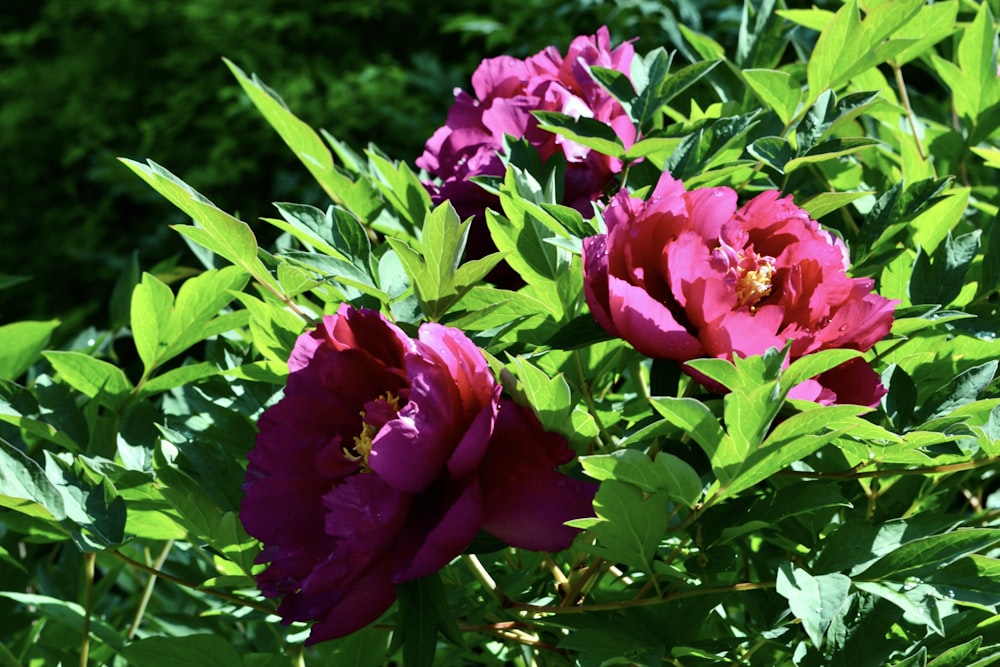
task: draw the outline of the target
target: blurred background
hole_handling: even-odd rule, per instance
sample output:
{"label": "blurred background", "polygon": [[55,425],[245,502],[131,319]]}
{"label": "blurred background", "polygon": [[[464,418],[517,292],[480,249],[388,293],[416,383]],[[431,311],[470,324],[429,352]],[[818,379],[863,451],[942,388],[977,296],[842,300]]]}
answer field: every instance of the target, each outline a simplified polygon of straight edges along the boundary
{"label": "blurred background", "polygon": [[327,202],[296,159],[245,98],[221,60],[225,56],[275,89],[298,116],[315,128],[323,128],[358,150],[373,142],[393,158],[413,162],[426,140],[444,121],[456,85],[469,90],[469,77],[481,59],[505,52],[523,58],[552,43],[564,53],[572,37],[610,25],[613,44],[637,36],[640,54],[662,45],[686,53],[677,23],[708,33],[732,52],[740,20],[740,5],[726,0],[614,0],[434,0],[418,3],[407,0],[329,0],[321,4],[308,0],[174,0],[164,3],[129,0],[1,0],[0,5],[0,207],[0,324],[26,319],[61,319],[63,332],[107,324],[109,300],[116,278],[137,262],[140,270],[197,264],[170,225],[187,221],[173,208],[117,161],[118,157],[156,160],[222,207],[249,222],[265,243],[271,228],[257,218],[274,214],[270,201],[293,201],[325,206]]}

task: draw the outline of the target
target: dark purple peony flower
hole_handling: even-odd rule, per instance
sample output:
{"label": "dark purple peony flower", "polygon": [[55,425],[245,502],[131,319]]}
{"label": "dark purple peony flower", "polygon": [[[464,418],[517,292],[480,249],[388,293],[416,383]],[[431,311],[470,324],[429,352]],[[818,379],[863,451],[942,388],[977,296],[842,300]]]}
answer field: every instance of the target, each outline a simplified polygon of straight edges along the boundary
{"label": "dark purple peony flower", "polygon": [[[843,241],[824,230],[801,209],[774,190],[761,193],[737,210],[737,193],[725,187],[689,190],[665,172],[647,201],[632,197],[624,190],[617,194],[604,212],[608,233],[584,239],[583,249],[586,298],[596,320],[610,333],[625,339],[645,355],[682,362],[701,357],[732,358],[763,353],[769,347],[781,348],[791,338],[791,360],[823,349],[846,348],[867,351],[890,331],[895,303],[872,292],[873,280],[847,277],[848,253]],[[790,396],[825,403],[876,404],[885,391],[873,370],[862,360],[852,360],[795,387]]]}
{"label": "dark purple peony flower", "polygon": [[[482,218],[486,207],[497,207],[497,199],[468,179],[477,176],[503,176],[504,168],[500,155],[505,135],[527,139],[538,151],[543,161],[560,152],[567,161],[563,202],[588,216],[592,214],[591,202],[600,197],[613,175],[621,172],[622,162],[552,133],[539,129],[537,120],[530,112],[540,110],[561,112],[575,118],[588,117],[608,124],[628,148],[636,140],[636,130],[626,111],[587,71],[589,64],[628,73],[635,50],[628,41],[611,50],[608,28],[602,26],[594,36],[579,36],[573,40],[564,59],[555,47],[549,47],[524,60],[503,56],[484,60],[471,77],[474,96],[458,88],[446,122],[428,141],[416,164],[441,181],[427,186],[435,205],[448,199],[463,218],[471,216]],[[481,257],[494,249],[484,225],[475,225],[469,235],[468,250],[470,257]]]}
{"label": "dark purple peony flower", "polygon": [[260,417],[257,444],[250,454],[241,518],[248,532],[264,544],[260,562],[271,563],[257,578],[264,595],[283,598],[278,611],[286,622],[315,620],[309,643],[343,636],[372,622],[396,600],[395,584],[434,573],[460,554],[482,529],[516,547],[552,551],[567,548],[577,532],[563,522],[589,515],[596,485],[567,477],[554,469],[574,457],[564,438],[543,430],[532,411],[504,400],[481,352],[459,330],[436,324],[423,324],[414,340],[376,312],[344,307],[298,339],[289,362],[290,374],[283,398]]}

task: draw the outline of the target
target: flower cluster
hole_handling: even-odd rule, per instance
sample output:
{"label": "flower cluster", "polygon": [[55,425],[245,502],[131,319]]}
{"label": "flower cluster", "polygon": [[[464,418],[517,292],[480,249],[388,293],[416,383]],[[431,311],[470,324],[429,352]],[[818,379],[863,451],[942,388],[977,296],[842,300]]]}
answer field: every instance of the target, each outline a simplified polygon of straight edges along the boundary
{"label": "flower cluster", "polygon": [[486,207],[496,202],[495,198],[470,180],[476,176],[504,176],[504,166],[500,156],[505,135],[525,139],[537,149],[543,161],[558,153],[564,154],[567,164],[563,202],[587,214],[592,213],[591,202],[599,197],[613,175],[621,171],[622,161],[599,153],[555,134],[540,129],[532,111],[557,111],[576,118],[589,117],[611,126],[627,148],[636,140],[635,127],[622,105],[591,77],[588,66],[598,66],[628,73],[634,53],[631,43],[626,42],[611,50],[608,28],[602,26],[594,36],[580,36],[573,40],[564,59],[555,47],[549,47],[524,60],[503,56],[484,60],[472,76],[473,95],[458,89],[445,124],[427,141],[425,151],[415,163],[441,181],[429,186],[435,204],[448,199],[462,216],[481,215]]}
{"label": "flower cluster", "polygon": [[[459,330],[432,323],[422,324],[415,339],[377,313],[345,306],[298,340],[289,362],[290,374],[283,398],[260,417],[257,443],[250,457],[241,516],[247,531],[264,543],[258,584],[266,596],[283,598],[278,611],[286,622],[314,620],[310,643],[345,635],[377,619],[396,599],[395,585],[434,573],[466,549],[481,530],[526,550],[560,550],[568,547],[577,531],[564,523],[591,514],[596,485],[568,477],[556,469],[574,456],[564,438],[544,430],[532,411],[505,399],[481,351]],[[623,189],[603,209],[607,232],[583,240],[583,276],[585,297],[596,322],[649,357],[679,361],[754,355],[790,344],[791,360],[831,347],[867,351],[890,331],[895,303],[872,293],[873,280],[848,277],[848,248],[787,198],[769,190],[738,207],[737,192],[723,187],[689,190],[665,172],[645,200]],[[550,110],[606,122],[627,147],[636,140],[636,130],[624,108],[590,75],[590,65],[628,72],[634,54],[630,42],[611,50],[607,28],[574,39],[565,58],[552,47],[524,60],[503,56],[484,61],[472,77],[474,96],[459,90],[445,126],[433,134],[417,164],[439,180],[429,186],[435,204],[448,199],[462,216],[480,216],[496,199],[473,182],[475,176],[503,176],[504,135],[527,140],[544,160],[560,153],[567,161],[564,202],[587,214],[623,165],[620,161],[541,129],[532,111]],[[885,391],[872,368],[859,357],[796,386],[790,396],[825,403],[876,404]],[[486,254],[492,245],[481,219],[474,225],[467,250],[472,257]],[[683,366],[696,380],[716,389],[710,380]]]}
{"label": "flower cluster", "polygon": [[259,560],[270,564],[258,577],[258,586],[267,597],[284,597],[278,610],[286,622],[318,620],[311,630],[310,643],[345,635],[373,621],[394,602],[396,584],[437,572],[467,547],[481,529],[516,547],[554,551],[566,548],[577,532],[563,522],[590,514],[595,484],[570,478],[554,470],[574,456],[563,437],[543,430],[532,411],[505,400],[481,352],[459,330],[431,323],[423,324],[415,340],[374,311],[356,310],[346,305],[297,340],[289,362],[290,374],[283,398],[260,417],[257,443],[250,455],[241,518],[248,532],[265,545]]}
{"label": "flower cluster", "polygon": [[[846,348],[867,351],[890,331],[895,303],[872,292],[873,280],[848,277],[849,255],[843,241],[824,230],[801,209],[775,191],[762,192],[737,210],[737,192],[725,187],[686,190],[681,182],[665,172],[646,201],[623,191],[617,193],[604,212],[608,233],[584,239],[583,248],[586,299],[596,320],[611,334],[621,337],[647,356],[683,362],[702,357],[727,358],[761,354],[771,347],[781,348],[791,339],[791,360],[823,349]],[[873,370],[862,360],[853,360],[796,387],[790,396],[825,403],[876,404],[885,391]]]}

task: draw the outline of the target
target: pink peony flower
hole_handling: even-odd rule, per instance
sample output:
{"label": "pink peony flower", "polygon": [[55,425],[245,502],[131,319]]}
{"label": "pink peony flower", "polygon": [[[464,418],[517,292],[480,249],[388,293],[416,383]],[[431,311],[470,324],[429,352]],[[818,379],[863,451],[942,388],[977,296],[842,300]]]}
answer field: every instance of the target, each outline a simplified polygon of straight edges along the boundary
{"label": "pink peony flower", "polygon": [[309,643],[343,636],[372,622],[395,601],[395,584],[434,573],[460,554],[482,529],[514,546],[539,550],[559,550],[568,547],[577,531],[564,525],[567,520],[589,515],[596,484],[572,479],[554,470],[574,456],[563,437],[544,431],[531,411],[500,398],[500,391],[481,352],[459,330],[435,324],[423,324],[414,340],[377,313],[345,307],[299,338],[289,361],[290,374],[283,398],[260,417],[258,439],[250,456],[240,516],[247,531],[265,545],[258,561],[271,563],[257,578],[263,595],[283,598],[278,610],[285,622],[314,620]]}
{"label": "pink peony flower", "polygon": [[458,88],[445,126],[439,128],[427,142],[424,153],[415,163],[441,180],[439,185],[428,184],[434,203],[449,199],[463,217],[481,215],[496,199],[468,179],[479,175],[502,176],[505,170],[498,153],[503,149],[504,134],[527,139],[538,151],[543,161],[560,151],[567,160],[564,202],[586,214],[592,213],[590,202],[598,198],[613,175],[621,171],[622,161],[598,153],[555,134],[538,129],[538,122],[529,112],[539,110],[562,112],[575,118],[587,117],[608,123],[628,148],[635,140],[635,128],[624,108],[590,76],[585,66],[594,65],[628,73],[635,50],[628,41],[611,50],[608,28],[602,26],[594,36],[579,36],[573,40],[564,59],[555,47],[550,47],[524,60],[503,56],[484,60],[472,76],[473,96]]}
{"label": "pink peony flower", "polygon": [[[848,253],[843,241],[824,230],[801,209],[775,191],[763,192],[738,209],[736,191],[722,187],[686,191],[681,182],[664,173],[647,201],[632,197],[624,190],[616,194],[604,212],[608,233],[584,239],[583,251],[586,299],[596,320],[611,334],[621,337],[647,356],[684,362],[701,357],[730,358],[760,354],[770,347],[781,348],[792,338],[791,360],[823,349],[848,348],[866,351],[889,332],[896,303],[871,292],[873,280],[847,277]],[[871,367],[862,360],[851,361],[794,388],[791,396],[826,403],[855,403],[874,406],[886,391]]]}

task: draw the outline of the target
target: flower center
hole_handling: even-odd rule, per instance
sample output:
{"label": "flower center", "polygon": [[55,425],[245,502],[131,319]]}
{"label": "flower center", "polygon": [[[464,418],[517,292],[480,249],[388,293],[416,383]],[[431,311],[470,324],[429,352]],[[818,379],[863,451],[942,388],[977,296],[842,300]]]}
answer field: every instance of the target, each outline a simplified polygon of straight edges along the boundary
{"label": "flower center", "polygon": [[769,256],[761,255],[748,248],[737,250],[720,238],[720,246],[712,253],[716,261],[721,260],[726,268],[725,282],[733,287],[736,295],[738,307],[748,307],[751,313],[755,312],[757,304],[772,293],[775,259]]}
{"label": "flower center", "polygon": [[391,419],[395,418],[398,413],[400,400],[399,396],[391,392],[387,392],[376,399],[365,404],[365,410],[360,411],[362,426],[360,434],[353,438],[353,446],[349,448],[343,447],[344,456],[350,461],[359,462],[361,472],[370,473],[371,469],[368,465],[368,461],[373,445],[373,439],[385,423]]}
{"label": "flower center", "polygon": [[[754,312],[756,304],[771,294],[772,288],[773,265],[767,261],[763,261],[752,270],[748,270],[742,273],[736,282],[736,290],[738,306],[748,306]],[[756,256],[757,261],[770,259]]]}

